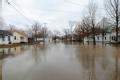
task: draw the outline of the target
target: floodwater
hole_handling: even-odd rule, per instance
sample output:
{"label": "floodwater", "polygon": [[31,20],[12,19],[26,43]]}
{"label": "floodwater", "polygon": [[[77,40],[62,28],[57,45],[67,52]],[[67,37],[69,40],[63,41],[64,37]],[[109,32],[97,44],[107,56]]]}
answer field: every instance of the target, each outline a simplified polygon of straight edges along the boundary
{"label": "floodwater", "polygon": [[72,43],[51,43],[49,44],[41,44],[25,46],[21,46],[13,48],[1,48],[0,51],[0,80],[120,80],[120,46],[108,45],[104,45],[98,44],[95,46],[91,45],[93,44],[86,45],[88,44]]}

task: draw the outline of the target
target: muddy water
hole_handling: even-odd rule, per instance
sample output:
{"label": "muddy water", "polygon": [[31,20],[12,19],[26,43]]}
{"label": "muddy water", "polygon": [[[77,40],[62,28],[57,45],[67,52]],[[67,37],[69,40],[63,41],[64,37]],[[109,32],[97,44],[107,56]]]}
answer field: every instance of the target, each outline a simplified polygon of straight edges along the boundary
{"label": "muddy water", "polygon": [[44,44],[46,45],[41,44],[36,45],[24,46],[12,48],[1,48],[0,51],[0,80],[120,80],[120,46],[106,45],[102,45],[98,44],[95,46],[94,47],[91,43],[90,45],[85,44],[85,45],[77,43],[72,43],[74,44],[68,43],[53,43],[51,44]]}

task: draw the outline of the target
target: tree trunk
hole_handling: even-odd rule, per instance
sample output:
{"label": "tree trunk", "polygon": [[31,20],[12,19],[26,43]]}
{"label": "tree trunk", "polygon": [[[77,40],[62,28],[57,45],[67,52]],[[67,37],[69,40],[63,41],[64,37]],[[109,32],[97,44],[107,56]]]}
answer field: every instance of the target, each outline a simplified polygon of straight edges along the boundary
{"label": "tree trunk", "polygon": [[93,22],[92,20],[93,29],[92,27],[93,39],[93,44],[96,45],[95,34],[95,27]]}
{"label": "tree trunk", "polygon": [[102,44],[104,44],[104,36],[105,36],[103,31],[102,36]]}
{"label": "tree trunk", "polygon": [[118,18],[116,18],[116,43],[118,43],[118,28],[119,30],[118,25]]}

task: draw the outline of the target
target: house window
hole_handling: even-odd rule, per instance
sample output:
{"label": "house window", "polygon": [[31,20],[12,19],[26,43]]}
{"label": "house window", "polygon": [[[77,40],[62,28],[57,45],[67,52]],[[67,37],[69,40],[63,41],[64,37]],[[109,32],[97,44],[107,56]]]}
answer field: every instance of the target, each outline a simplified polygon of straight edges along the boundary
{"label": "house window", "polygon": [[112,39],[113,41],[113,37],[112,35]]}
{"label": "house window", "polygon": [[14,36],[14,40],[16,40],[16,36]]}
{"label": "house window", "polygon": [[11,41],[10,36],[8,36],[8,41]]}
{"label": "house window", "polygon": [[2,36],[2,41],[5,41],[5,36]]}
{"label": "house window", "polygon": [[24,37],[20,37],[21,40],[24,40]]}
{"label": "house window", "polygon": [[99,37],[96,38],[99,40]]}
{"label": "house window", "polygon": [[112,36],[112,40],[116,40],[116,37],[114,36]]}
{"label": "house window", "polygon": [[106,41],[106,36],[105,39]]}

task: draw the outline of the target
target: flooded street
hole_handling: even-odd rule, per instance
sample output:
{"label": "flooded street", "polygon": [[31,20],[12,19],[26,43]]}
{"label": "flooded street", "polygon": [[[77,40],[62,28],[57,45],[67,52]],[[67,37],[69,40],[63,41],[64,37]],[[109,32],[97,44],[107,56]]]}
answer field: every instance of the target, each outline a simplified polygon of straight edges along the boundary
{"label": "flooded street", "polygon": [[44,44],[36,45],[24,46],[13,48],[1,48],[0,51],[0,80],[120,80],[120,46],[117,47],[112,45],[105,45],[103,46],[99,44],[95,45],[97,46],[89,45],[85,44],[85,45],[77,43],[72,43],[74,44],[68,43],[53,43],[49,44]]}

